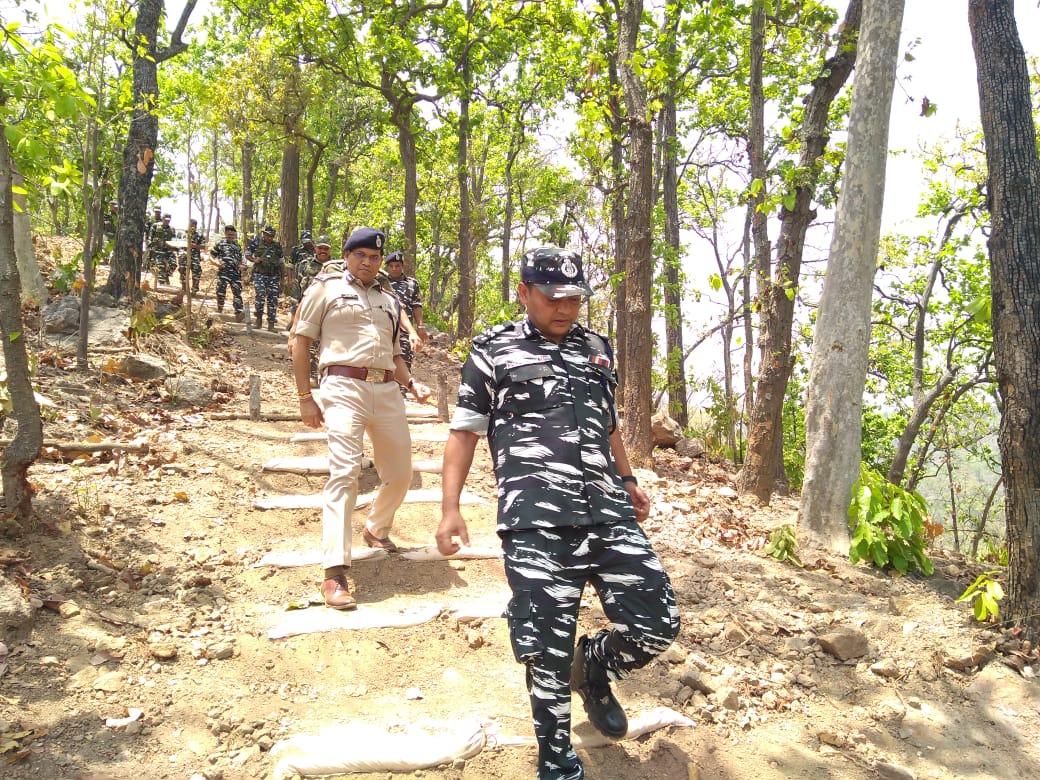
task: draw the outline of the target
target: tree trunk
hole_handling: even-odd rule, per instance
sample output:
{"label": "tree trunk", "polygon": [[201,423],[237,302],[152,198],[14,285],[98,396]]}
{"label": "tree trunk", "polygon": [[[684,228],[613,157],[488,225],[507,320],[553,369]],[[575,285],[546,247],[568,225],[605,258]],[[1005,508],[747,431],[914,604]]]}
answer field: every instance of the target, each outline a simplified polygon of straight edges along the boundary
{"label": "tree trunk", "polygon": [[164,0],[139,0],[131,49],[133,68],[132,85],[133,109],[123,156],[118,195],[118,220],[115,246],[108,280],[104,291],[117,300],[125,295],[136,296],[140,281],[147,200],[154,169],[154,157],[158,136],[158,118],[155,112],[159,97],[157,73],[160,63],[186,50],[187,46],[180,40],[197,0],[187,0],[168,44],[162,49],[157,48],[158,31],[164,8]]}
{"label": "tree trunk", "polygon": [[39,454],[42,442],[42,421],[31,383],[24,328],[21,319],[20,280],[15,252],[12,186],[14,167],[3,126],[0,126],[0,333],[7,377],[7,386],[17,427],[17,435],[0,454],[0,467],[6,513],[14,517],[14,525],[0,521],[0,534],[18,534],[27,530],[32,516],[32,489],[27,477],[28,470]]}
{"label": "tree trunk", "polygon": [[991,268],[993,347],[997,381],[1003,408],[998,438],[1005,484],[1007,540],[1009,559],[1008,605],[1002,616],[1024,628],[1025,639],[1040,640],[1040,490],[1040,370],[1040,220],[1040,165],[1030,92],[1030,74],[1018,34],[1012,0],[969,0],[969,20],[977,66],[981,116],[986,152],[990,201],[991,230],[988,242]]}
{"label": "tree trunk", "polygon": [[807,99],[803,125],[799,165],[807,174],[805,181],[795,189],[795,209],[782,209],[777,263],[772,282],[768,282],[768,258],[763,270],[760,253],[760,239],[756,238],[755,246],[761,304],[759,373],[749,425],[747,456],[737,481],[738,491],[755,495],[767,503],[778,484],[786,485],[783,468],[783,403],[795,359],[790,350],[796,293],[799,280],[806,233],[816,216],[812,203],[815,189],[822,167],[821,160],[828,141],[827,123],[830,106],[850,75],[856,58],[856,43],[861,14],[861,0],[854,0],[849,5],[835,53],[826,62]]}
{"label": "tree trunk", "polygon": [[459,256],[459,303],[455,334],[456,340],[467,340],[471,338],[475,319],[475,296],[476,274],[472,232],[468,150],[469,146],[470,73],[469,50],[466,45],[460,67],[462,83],[459,101],[456,172],[459,191],[459,234],[458,238]]}
{"label": "tree trunk", "polygon": [[[666,362],[669,414],[684,430],[689,424],[684,358],[683,334],[680,218],[678,200],[678,161],[679,141],[677,134],[676,86],[674,73],[662,97],[663,103],[660,115],[661,177],[662,203],[665,215],[664,236],[666,247],[664,270],[665,333],[667,358]],[[670,47],[669,60],[675,62],[675,35],[666,38]]]}
{"label": "tree trunk", "polygon": [[630,175],[624,227],[625,243],[624,257],[626,326],[624,330],[624,353],[620,353],[622,371],[624,375],[623,406],[625,414],[622,435],[630,459],[635,467],[650,467],[652,454],[651,407],[652,389],[650,363],[645,358],[653,353],[651,326],[652,256],[651,212],[653,200],[653,132],[647,116],[646,94],[633,60],[636,49],[643,7],[642,0],[624,0],[618,27],[618,57],[619,73],[625,104],[630,143],[629,171]]}
{"label": "tree trunk", "polygon": [[296,245],[299,234],[300,170],[300,158],[299,139],[292,128],[286,128],[287,134],[283,149],[280,183],[279,234],[283,247],[291,248]]}
{"label": "tree trunk", "polygon": [[[799,516],[807,544],[846,554],[849,540],[847,517],[852,487],[860,472],[861,448],[862,398],[868,361],[872,291],[883,204],[890,113],[904,0],[878,0],[865,5],[852,98],[845,169],[815,334],[806,405],[806,468]],[[760,385],[759,398],[765,395]]]}
{"label": "tree trunk", "polygon": [[[18,208],[14,210],[13,219],[14,243],[21,286],[22,299],[38,304],[45,302],[48,296],[47,285],[41,274],[31,238],[31,222],[25,195],[15,193],[14,202]],[[16,186],[22,187],[22,177],[14,170],[13,181]]]}
{"label": "tree trunk", "polygon": [[241,153],[242,157],[241,167],[242,173],[242,223],[239,228],[243,243],[253,234],[255,222],[255,207],[253,197],[253,168],[254,146],[251,141],[247,140],[243,142]]}

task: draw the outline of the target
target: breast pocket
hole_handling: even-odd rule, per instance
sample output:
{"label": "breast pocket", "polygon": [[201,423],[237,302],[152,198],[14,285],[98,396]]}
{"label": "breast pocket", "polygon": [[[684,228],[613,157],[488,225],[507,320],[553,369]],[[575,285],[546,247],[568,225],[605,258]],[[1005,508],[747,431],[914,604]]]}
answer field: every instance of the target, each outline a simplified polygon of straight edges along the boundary
{"label": "breast pocket", "polygon": [[557,406],[560,402],[559,381],[550,363],[537,363],[513,367],[506,371],[508,380],[501,399],[500,408],[504,415],[523,415],[543,410]]}
{"label": "breast pocket", "polygon": [[329,314],[337,320],[344,323],[353,324],[364,321],[368,319],[368,311],[360,299],[355,296],[337,296],[330,305]]}

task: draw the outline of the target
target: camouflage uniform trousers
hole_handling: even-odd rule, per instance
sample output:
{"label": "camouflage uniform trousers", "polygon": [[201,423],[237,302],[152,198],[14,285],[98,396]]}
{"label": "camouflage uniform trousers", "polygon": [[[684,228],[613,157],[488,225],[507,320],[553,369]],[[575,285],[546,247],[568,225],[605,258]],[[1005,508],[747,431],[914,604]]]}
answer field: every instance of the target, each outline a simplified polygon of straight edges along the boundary
{"label": "camouflage uniform trousers", "polygon": [[402,356],[410,372],[413,362],[414,354],[407,330],[401,327],[400,342],[402,350]]}
{"label": "camouflage uniform trousers", "polygon": [[[201,254],[193,251],[190,264],[191,272],[192,290],[193,294],[198,294],[202,271],[201,262]],[[181,282],[182,291],[187,289],[187,257],[186,253],[182,253],[178,258],[178,270]]]}
{"label": "camouflage uniform trousers", "polygon": [[236,268],[229,269],[223,264],[217,273],[216,298],[218,311],[223,310],[227,288],[231,288],[234,310],[236,314],[243,312],[244,306],[242,295],[242,279],[240,271]]}
{"label": "camouflage uniform trousers", "polygon": [[277,308],[280,292],[280,274],[269,275],[253,272],[252,281],[255,291],[254,314],[257,319],[263,318],[264,304],[266,302],[268,324],[273,325],[276,320]]}
{"label": "camouflage uniform trousers", "polygon": [[592,640],[592,653],[613,682],[626,677],[629,671],[641,668],[670,646],[679,631],[680,621],[671,584],[643,531],[634,520],[614,524],[507,531],[502,534],[506,576],[513,593],[507,612],[511,641],[517,661],[526,664],[526,677],[538,747],[538,780],[579,780],[585,773],[571,743],[571,670],[579,605],[585,583],[591,583],[597,591],[605,613],[614,627],[599,632]]}
{"label": "camouflage uniform trousers", "polygon": [[162,249],[153,249],[151,253],[152,264],[157,282],[163,284],[169,284],[171,274],[176,265],[176,261],[172,250]]}

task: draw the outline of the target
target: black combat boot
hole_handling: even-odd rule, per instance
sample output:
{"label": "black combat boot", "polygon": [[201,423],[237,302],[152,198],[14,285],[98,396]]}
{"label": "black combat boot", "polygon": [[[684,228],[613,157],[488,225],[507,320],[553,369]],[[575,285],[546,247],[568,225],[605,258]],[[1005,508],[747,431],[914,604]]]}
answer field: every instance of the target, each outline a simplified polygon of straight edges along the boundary
{"label": "black combat boot", "polygon": [[255,320],[254,327],[258,329],[262,327],[263,319],[262,314],[255,314]]}
{"label": "black combat boot", "polygon": [[627,718],[621,706],[613,694],[606,671],[591,654],[591,640],[585,635],[578,639],[572,664],[570,687],[581,696],[589,720],[596,729],[609,738],[618,739],[624,737],[628,729]]}
{"label": "black combat boot", "polygon": [[276,332],[276,326],[275,322],[272,320],[268,322],[267,330],[270,332]]}

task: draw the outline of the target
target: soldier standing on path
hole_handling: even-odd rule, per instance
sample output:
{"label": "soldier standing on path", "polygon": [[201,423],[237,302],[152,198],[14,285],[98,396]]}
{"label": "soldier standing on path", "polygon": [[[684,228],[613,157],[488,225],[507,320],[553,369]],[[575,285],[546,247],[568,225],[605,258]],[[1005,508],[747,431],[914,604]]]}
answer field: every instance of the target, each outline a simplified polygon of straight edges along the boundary
{"label": "soldier standing on path", "polygon": [[216,292],[217,312],[221,313],[224,307],[226,291],[230,285],[236,322],[241,322],[245,315],[242,294],[242,281],[241,270],[244,264],[241,246],[237,240],[237,231],[234,225],[225,225],[224,230],[224,238],[210,250],[210,256],[218,265]]}
{"label": "soldier standing on path", "polygon": [[[293,273],[293,277],[289,291],[291,302],[291,321],[295,318],[296,311],[304,291],[314,277],[321,272],[323,262],[316,259],[317,248],[309,231],[303,231],[301,235],[301,245],[293,248],[290,257]],[[328,261],[328,252],[324,260]]]}
{"label": "soldier standing on path", "polygon": [[[351,519],[356,500],[365,434],[369,437],[381,485],[362,533],[367,546],[398,552],[389,535],[395,513],[405,497],[412,479],[411,444],[404,404],[397,386],[408,386],[421,403],[430,395],[428,389],[414,381],[402,357],[398,335],[399,304],[393,297],[382,292],[375,280],[381,263],[385,240],[383,232],[368,227],[355,229],[344,245],[345,271],[319,274],[302,296],[292,351],[293,373],[300,401],[301,419],[309,427],[327,426],[330,475],[325,485],[322,519],[322,552],[324,572],[321,594],[328,608],[353,610],[357,605],[345,576],[351,564]],[[320,408],[310,390],[308,353],[312,340],[319,343]]]}
{"label": "soldier standing on path", "polygon": [[153,224],[149,242],[152,265],[155,271],[157,282],[161,284],[169,284],[171,272],[176,265],[173,248],[167,243],[175,237],[175,230],[170,226],[171,214],[162,214],[162,220],[157,225]]}
{"label": "soldier standing on path", "polygon": [[264,305],[266,301],[268,325],[267,330],[272,332],[276,331],[276,316],[284,264],[284,254],[281,244],[274,240],[275,229],[269,225],[264,228],[260,239],[255,238],[251,240],[246,253],[246,259],[253,263],[252,281],[255,293],[254,306],[255,328],[262,327]]}
{"label": "soldier standing on path", "polygon": [[[579,692],[591,723],[604,735],[618,739],[627,733],[627,718],[609,685],[644,665],[670,646],[679,631],[679,616],[670,582],[638,523],[649,515],[649,500],[633,476],[617,424],[613,351],[604,337],[576,323],[584,296],[590,295],[578,254],[552,246],[526,253],[517,295],[528,311],[521,321],[497,326],[476,337],[463,369],[458,401],[444,453],[442,520],[435,535],[440,553],[451,556],[470,538],[458,504],[479,436],[488,436],[499,492],[497,530],[503,543],[505,572],[513,594],[506,612],[515,659],[525,664],[538,750],[538,780],[581,780],[585,771],[571,743],[571,690]],[[580,598],[587,583],[594,585],[612,628],[575,640]]]}
{"label": "soldier standing on path", "polygon": [[[198,295],[202,270],[201,265],[201,251],[205,245],[205,241],[201,233],[197,229],[198,221],[192,218],[189,222],[188,236],[191,247],[191,258],[190,265],[191,269],[192,295]],[[187,270],[188,258],[186,252],[178,257],[178,268],[182,290],[187,292]]]}
{"label": "soldier standing on path", "polygon": [[[331,243],[328,236],[319,236],[315,248],[315,258],[302,261],[298,268],[294,285],[300,285],[299,298],[293,301],[293,317],[289,332],[287,346],[289,357],[292,358],[295,335],[298,320],[297,316],[299,300],[319,273],[334,273],[343,271],[344,266],[341,260],[331,260]],[[311,384],[316,387],[317,367],[317,342],[312,341],[309,351],[310,355],[310,370],[312,378]]]}
{"label": "soldier standing on path", "polygon": [[423,314],[420,289],[417,279],[405,275],[404,271],[403,254],[398,250],[386,258],[386,272],[389,279],[389,283],[414,327],[414,332],[419,336],[419,344],[414,348],[408,333],[402,333],[401,341],[404,359],[410,370],[414,359],[414,353],[420,350],[427,337],[426,329],[423,323]]}

